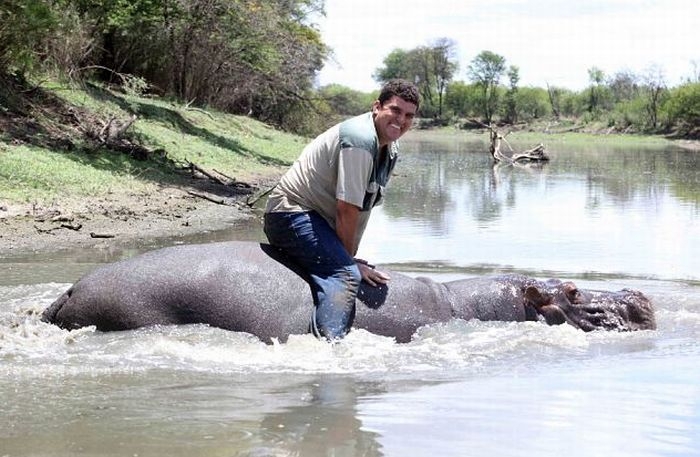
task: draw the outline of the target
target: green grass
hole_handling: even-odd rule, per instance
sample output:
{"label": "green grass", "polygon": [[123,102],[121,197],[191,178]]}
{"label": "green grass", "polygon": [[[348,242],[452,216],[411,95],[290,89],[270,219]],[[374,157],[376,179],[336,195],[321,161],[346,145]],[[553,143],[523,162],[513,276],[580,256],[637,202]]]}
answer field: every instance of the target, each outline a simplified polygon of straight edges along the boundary
{"label": "green grass", "polygon": [[168,180],[167,176],[147,167],[145,163],[141,163],[131,160],[127,156],[111,153],[93,156],[77,153],[58,153],[34,146],[22,146],[10,147],[0,145],[0,194],[3,200],[18,202],[45,202],[61,198],[74,198],[89,197],[106,193],[116,193],[121,191],[136,192],[146,192],[151,190],[157,174],[163,182]]}
{"label": "green grass", "polygon": [[[182,184],[186,180],[171,163],[190,161],[205,169],[213,169],[242,181],[269,179],[277,175],[296,159],[308,139],[279,131],[253,119],[216,112],[190,109],[167,100],[135,97],[109,91],[96,86],[77,88],[52,82],[41,87],[60,98],[65,105],[79,108],[79,116],[86,126],[90,118],[105,122],[112,117],[124,121],[136,113],[137,119],[127,132],[150,150],[162,149],[171,161],[163,161],[156,155],[151,159],[140,161],[118,152],[84,147],[88,144],[76,128],[66,125],[61,135],[69,135],[74,146],[68,150],[47,146],[45,141],[30,141],[46,137],[45,131],[28,133],[29,141],[19,141],[10,134],[0,133],[0,201],[15,202],[45,202],[62,198],[81,198],[105,193],[134,192],[139,193],[153,191],[157,184]],[[36,117],[55,132],[58,118],[40,107]]]}

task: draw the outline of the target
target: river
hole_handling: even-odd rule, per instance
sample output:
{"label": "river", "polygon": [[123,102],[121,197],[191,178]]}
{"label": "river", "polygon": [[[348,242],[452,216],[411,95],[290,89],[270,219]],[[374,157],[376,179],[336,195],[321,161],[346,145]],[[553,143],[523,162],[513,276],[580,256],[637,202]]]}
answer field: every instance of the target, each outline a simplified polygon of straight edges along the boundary
{"label": "river", "polygon": [[37,315],[81,275],[98,265],[162,245],[232,239],[262,240],[259,224],[253,221],[219,232],[179,239],[147,240],[142,244],[108,251],[71,251],[0,258],[0,456],[491,456],[688,456],[700,453],[700,194],[700,154],[679,149],[590,144],[573,146],[561,141],[546,145],[552,162],[539,167],[493,166],[483,143],[451,139],[427,141],[414,134],[408,140],[384,206],[374,213],[358,256],[413,274],[444,280],[501,272],[519,272],[543,279],[551,277],[574,280],[580,287],[617,290],[626,287],[642,290],[656,305],[658,330],[632,333],[582,332],[568,326],[549,327],[539,323],[454,322],[422,329],[411,343],[402,343],[354,330],[341,344],[331,346],[307,336],[292,337],[286,344],[266,345],[249,336],[202,326],[163,327],[102,334],[89,328],[68,332],[40,322]]}

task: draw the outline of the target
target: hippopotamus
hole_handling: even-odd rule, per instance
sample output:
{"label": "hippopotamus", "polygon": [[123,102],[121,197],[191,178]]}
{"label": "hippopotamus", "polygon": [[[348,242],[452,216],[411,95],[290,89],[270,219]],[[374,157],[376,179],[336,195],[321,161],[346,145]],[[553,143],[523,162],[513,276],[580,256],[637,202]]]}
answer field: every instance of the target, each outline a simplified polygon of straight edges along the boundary
{"label": "hippopotamus", "polygon": [[[201,324],[255,335],[265,342],[286,341],[289,335],[309,333],[313,302],[309,287],[303,274],[290,260],[270,245],[253,242],[220,242],[206,244],[184,245],[163,248],[99,267],[81,278],[42,313],[42,320],[69,329],[92,326],[101,331],[116,331],[156,325]],[[543,281],[517,274],[479,277],[443,282],[421,277],[416,278],[383,268],[392,277],[387,285],[373,286],[362,282],[357,298],[353,327],[393,338],[398,342],[409,342],[419,327],[453,319],[493,321],[543,321],[550,325],[568,324],[584,331],[601,330],[633,331],[655,328],[654,310],[650,301],[639,291],[623,289],[617,292],[582,290],[569,281],[551,280]]]}

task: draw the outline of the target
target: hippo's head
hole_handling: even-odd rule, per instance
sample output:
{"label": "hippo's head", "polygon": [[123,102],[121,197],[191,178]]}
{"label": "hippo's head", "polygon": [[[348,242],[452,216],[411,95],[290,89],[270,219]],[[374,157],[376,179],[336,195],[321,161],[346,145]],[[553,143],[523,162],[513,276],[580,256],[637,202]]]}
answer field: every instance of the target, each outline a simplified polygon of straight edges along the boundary
{"label": "hippo's head", "polygon": [[526,307],[530,306],[551,325],[568,323],[585,331],[600,330],[616,330],[620,331],[653,330],[656,326],[653,307],[651,303],[641,292],[627,289],[615,292],[588,290],[578,289],[573,282],[563,282],[556,280],[550,280],[545,283],[535,282],[526,285],[525,292],[525,303]]}

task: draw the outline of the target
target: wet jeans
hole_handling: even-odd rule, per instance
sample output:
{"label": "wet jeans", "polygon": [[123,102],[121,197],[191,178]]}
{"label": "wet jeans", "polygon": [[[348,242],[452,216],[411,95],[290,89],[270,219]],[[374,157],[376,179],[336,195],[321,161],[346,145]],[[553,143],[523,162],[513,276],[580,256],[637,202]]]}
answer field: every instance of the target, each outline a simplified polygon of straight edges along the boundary
{"label": "wet jeans", "polygon": [[347,252],[335,231],[317,212],[288,212],[266,213],[264,220],[264,231],[270,243],[284,252],[309,274],[311,281],[311,290],[314,302],[314,308],[311,319],[311,329],[314,334],[332,340],[344,337],[351,327],[355,313],[355,299],[360,285],[361,277],[359,269],[351,255]]}

